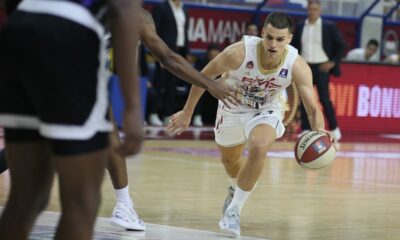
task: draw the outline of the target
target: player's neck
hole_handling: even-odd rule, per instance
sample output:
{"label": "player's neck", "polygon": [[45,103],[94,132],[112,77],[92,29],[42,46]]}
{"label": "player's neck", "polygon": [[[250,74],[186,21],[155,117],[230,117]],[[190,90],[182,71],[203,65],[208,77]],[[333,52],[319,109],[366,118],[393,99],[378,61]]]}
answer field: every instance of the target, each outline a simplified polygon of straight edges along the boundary
{"label": "player's neck", "polygon": [[268,52],[261,55],[261,63],[263,67],[265,70],[269,70],[277,68],[280,64],[282,57],[283,56],[269,56]]}

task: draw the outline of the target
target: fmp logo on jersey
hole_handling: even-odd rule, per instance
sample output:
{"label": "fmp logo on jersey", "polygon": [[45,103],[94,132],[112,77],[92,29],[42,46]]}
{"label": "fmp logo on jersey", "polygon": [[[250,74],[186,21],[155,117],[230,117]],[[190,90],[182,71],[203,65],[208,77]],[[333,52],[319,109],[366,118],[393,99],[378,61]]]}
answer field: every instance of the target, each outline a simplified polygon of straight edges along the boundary
{"label": "fmp logo on jersey", "polygon": [[321,141],[317,141],[312,145],[315,151],[319,154],[321,154],[325,149],[326,151],[326,145]]}
{"label": "fmp logo on jersey", "polygon": [[247,61],[246,68],[249,69],[253,69],[254,68],[254,64],[253,61],[249,61],[248,63]]}
{"label": "fmp logo on jersey", "polygon": [[288,69],[282,68],[279,74],[279,77],[287,78],[288,73]]}

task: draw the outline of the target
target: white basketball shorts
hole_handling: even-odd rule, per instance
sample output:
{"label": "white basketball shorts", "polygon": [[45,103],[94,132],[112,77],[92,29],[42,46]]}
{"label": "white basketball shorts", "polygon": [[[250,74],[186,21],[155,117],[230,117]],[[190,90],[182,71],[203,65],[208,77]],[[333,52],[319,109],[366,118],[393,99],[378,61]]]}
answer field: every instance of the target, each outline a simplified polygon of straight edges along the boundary
{"label": "white basketball shorts", "polygon": [[280,138],[284,134],[285,130],[282,120],[282,115],[280,111],[273,110],[269,109],[256,109],[248,112],[242,113],[232,113],[227,111],[223,108],[219,107],[218,109],[216,121],[214,130],[215,136],[215,140],[217,144],[226,147],[231,147],[245,143],[248,139],[251,132],[255,127],[261,124],[267,124],[274,128],[276,132],[276,138]]}

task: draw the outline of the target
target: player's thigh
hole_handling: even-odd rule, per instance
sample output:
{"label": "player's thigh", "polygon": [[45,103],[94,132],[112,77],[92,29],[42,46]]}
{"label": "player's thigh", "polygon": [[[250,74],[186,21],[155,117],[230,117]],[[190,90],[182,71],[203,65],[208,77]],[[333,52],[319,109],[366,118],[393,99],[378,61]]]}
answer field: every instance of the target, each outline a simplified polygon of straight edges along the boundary
{"label": "player's thigh", "polygon": [[[285,127],[283,123],[282,112],[275,110],[265,110],[257,114],[250,116],[247,120],[244,126],[244,132],[246,139],[253,141],[257,139],[270,139],[268,138],[275,139],[282,137],[285,131]],[[257,127],[261,125],[262,127]]]}
{"label": "player's thigh", "polygon": [[215,122],[214,132],[215,136],[215,141],[219,146],[228,148],[243,144],[247,141],[244,134],[243,122],[241,120],[244,114],[236,114],[225,111],[224,108],[219,105]]}
{"label": "player's thigh", "polygon": [[73,155],[62,155],[54,156],[54,164],[59,177],[60,195],[64,207],[74,207],[77,202],[82,202],[83,206],[91,203],[96,204],[100,196],[100,189],[103,179],[106,163],[108,149],[101,149],[94,151]]}
{"label": "player's thigh", "polygon": [[21,199],[40,197],[47,198],[53,181],[54,173],[54,167],[52,163],[50,150],[46,141],[39,135],[37,131],[32,130],[10,129],[5,129],[6,149],[6,159],[10,172],[13,189],[12,194],[20,196]]}

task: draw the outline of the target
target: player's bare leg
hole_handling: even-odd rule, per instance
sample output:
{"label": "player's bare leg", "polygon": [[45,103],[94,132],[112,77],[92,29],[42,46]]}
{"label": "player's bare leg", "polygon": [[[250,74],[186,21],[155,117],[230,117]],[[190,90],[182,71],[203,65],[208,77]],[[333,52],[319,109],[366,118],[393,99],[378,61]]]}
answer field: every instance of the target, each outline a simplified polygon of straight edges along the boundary
{"label": "player's bare leg", "polygon": [[276,138],[276,132],[270,125],[264,124],[259,124],[250,133],[248,142],[249,148],[249,155],[247,160],[240,169],[237,180],[237,186],[232,200],[219,223],[221,229],[229,233],[236,235],[240,235],[240,215],[242,207],[249,196],[263,170],[265,160],[265,156],[267,152]]}
{"label": "player's bare leg", "polygon": [[249,151],[249,155],[247,160],[241,169],[238,176],[238,185],[242,190],[247,191],[251,191],[255,185],[257,181],[263,170],[265,162],[266,154],[276,139],[276,131],[270,125],[264,124],[260,124],[254,128],[251,132],[249,136],[248,145]]}
{"label": "player's bare leg", "polygon": [[54,171],[47,145],[44,141],[33,142],[15,143],[6,142],[7,148],[7,163],[10,169],[11,187],[9,197],[0,220],[0,233],[1,239],[5,240],[12,239],[12,240],[27,239],[31,229],[38,215],[47,205],[54,176]]}
{"label": "player's bare leg", "polygon": [[109,152],[107,164],[108,171],[114,188],[116,193],[116,205],[113,210],[111,218],[112,223],[130,230],[145,230],[145,224],[142,219],[140,219],[134,208],[133,202],[130,196],[129,191],[128,178],[126,160],[125,158],[113,151],[120,143],[120,140],[117,126],[115,126],[114,131],[110,134],[110,138],[111,148]]}
{"label": "player's bare leg", "polygon": [[232,178],[237,178],[239,172],[243,164],[242,153],[243,155],[243,150],[245,146],[245,144],[235,146],[231,147],[225,147],[218,145],[219,150],[221,154],[221,160],[224,165],[226,171],[228,175]]}
{"label": "player's bare leg", "polygon": [[124,188],[128,186],[128,179],[126,162],[125,158],[114,151],[112,150],[120,144],[120,140],[118,135],[118,131],[117,127],[114,127],[114,129],[110,134],[110,143],[111,147],[108,156],[107,167],[114,189],[120,189]]}
{"label": "player's bare leg", "polygon": [[62,209],[62,213],[56,233],[55,239],[59,240],[63,239],[68,240],[72,239],[89,240],[93,234],[93,229],[97,213],[100,205],[101,197],[101,186],[103,179],[108,149],[103,149],[79,155],[67,156],[57,156],[54,161],[56,170],[59,176],[60,192],[60,197]]}

